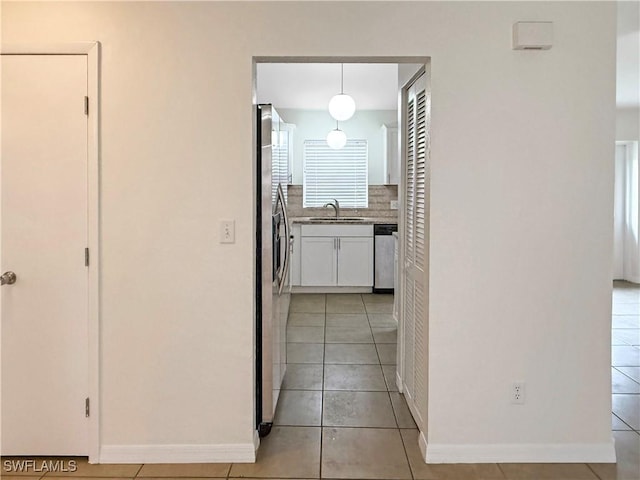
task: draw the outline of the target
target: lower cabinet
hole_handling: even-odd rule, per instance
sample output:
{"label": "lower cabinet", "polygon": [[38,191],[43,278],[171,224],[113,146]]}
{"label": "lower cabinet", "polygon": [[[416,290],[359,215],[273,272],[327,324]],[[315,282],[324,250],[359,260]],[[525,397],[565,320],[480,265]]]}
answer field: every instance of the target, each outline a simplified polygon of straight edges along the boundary
{"label": "lower cabinet", "polygon": [[371,225],[302,225],[300,249],[300,277],[302,286],[334,286],[371,287],[373,283],[373,230]]}
{"label": "lower cabinet", "polygon": [[301,242],[301,286],[323,286],[336,285],[337,281],[337,262],[336,239],[333,237],[302,237]]}
{"label": "lower cabinet", "polygon": [[373,286],[373,238],[355,237],[338,237],[338,248],[337,269],[338,273],[337,282],[337,286]]}

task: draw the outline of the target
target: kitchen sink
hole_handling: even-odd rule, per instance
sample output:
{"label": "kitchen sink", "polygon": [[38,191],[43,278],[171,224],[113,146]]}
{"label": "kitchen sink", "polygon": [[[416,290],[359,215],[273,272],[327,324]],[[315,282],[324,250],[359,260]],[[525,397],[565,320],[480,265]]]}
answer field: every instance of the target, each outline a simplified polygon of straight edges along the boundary
{"label": "kitchen sink", "polygon": [[340,217],[336,219],[335,217],[310,217],[308,221],[315,221],[338,222],[363,222],[367,220],[366,218],[362,217]]}

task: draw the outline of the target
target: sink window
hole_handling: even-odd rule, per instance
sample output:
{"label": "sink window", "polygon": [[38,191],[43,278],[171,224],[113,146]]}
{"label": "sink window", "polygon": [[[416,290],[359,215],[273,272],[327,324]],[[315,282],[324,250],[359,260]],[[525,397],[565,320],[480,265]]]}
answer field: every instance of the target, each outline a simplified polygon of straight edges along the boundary
{"label": "sink window", "polygon": [[368,208],[368,146],[366,140],[353,140],[349,139],[342,149],[335,150],[329,147],[325,140],[304,140],[303,203],[303,207],[321,207],[330,200],[336,198],[339,202],[341,208]]}

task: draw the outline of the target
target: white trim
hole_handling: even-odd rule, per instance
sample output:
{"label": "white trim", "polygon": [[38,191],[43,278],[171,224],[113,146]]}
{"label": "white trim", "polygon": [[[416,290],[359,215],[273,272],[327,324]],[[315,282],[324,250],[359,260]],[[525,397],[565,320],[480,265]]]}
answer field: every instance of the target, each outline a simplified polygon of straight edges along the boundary
{"label": "white trim", "polygon": [[99,175],[100,153],[100,42],[76,42],[72,43],[30,44],[0,44],[0,53],[7,55],[87,55],[87,94],[89,98],[89,107],[87,141],[87,192],[88,219],[87,240],[90,251],[90,265],[88,271],[88,351],[89,397],[91,401],[91,415],[89,419],[88,446],[89,462],[94,464],[98,460],[100,448],[100,297],[100,233],[99,224],[100,202],[100,179]]}
{"label": "white trim", "polygon": [[100,282],[101,260],[100,229],[100,79],[100,45],[97,41],[90,45],[82,44],[87,46],[88,78],[87,92],[89,97],[88,162],[88,243],[90,254],[89,277],[88,285],[89,289],[88,321],[89,325],[89,395],[92,413],[90,417],[89,436],[89,462],[93,462],[99,458],[100,444],[101,395],[100,384],[100,310],[101,286]]}
{"label": "white trim", "polygon": [[254,437],[253,441],[254,447],[254,452],[258,452],[257,451],[260,445],[260,439],[258,431],[256,431],[258,430],[254,431]]}
{"label": "white trim", "polygon": [[472,444],[465,445],[451,444],[427,444],[421,432],[420,437],[420,448],[426,463],[550,463],[616,463],[616,457],[613,438],[609,443],[589,444]]}
{"label": "white trim", "polygon": [[256,458],[256,442],[255,437],[253,443],[237,444],[203,444],[189,445],[185,444],[169,445],[103,445],[100,451],[100,463],[117,463],[128,464],[149,463],[153,464],[158,463],[254,463]]}
{"label": "white trim", "polygon": [[23,54],[30,55],[43,54],[74,55],[72,54],[85,55],[89,54],[93,49],[98,47],[99,43],[94,41],[88,41],[86,42],[60,43],[33,43],[23,44],[19,43],[13,44],[9,43],[0,45],[0,53],[5,54]]}

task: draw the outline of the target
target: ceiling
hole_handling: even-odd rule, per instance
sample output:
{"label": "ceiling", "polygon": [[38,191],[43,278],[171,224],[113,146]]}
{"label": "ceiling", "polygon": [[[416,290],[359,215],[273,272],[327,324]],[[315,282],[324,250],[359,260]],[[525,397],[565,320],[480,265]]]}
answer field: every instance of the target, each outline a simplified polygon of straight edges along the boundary
{"label": "ceiling", "polygon": [[[259,63],[257,67],[257,99],[259,103],[271,103],[278,108],[325,110],[331,97],[340,92],[341,63]],[[353,97],[359,110],[396,110],[398,99],[398,64],[361,64],[344,64],[344,92]]]}

